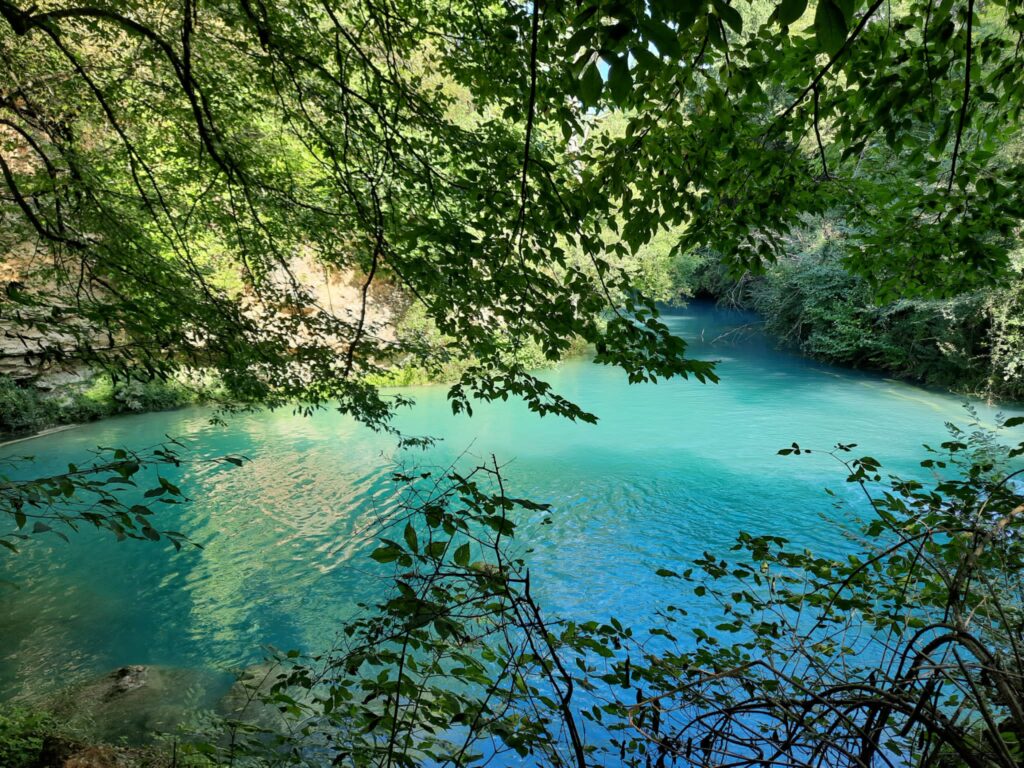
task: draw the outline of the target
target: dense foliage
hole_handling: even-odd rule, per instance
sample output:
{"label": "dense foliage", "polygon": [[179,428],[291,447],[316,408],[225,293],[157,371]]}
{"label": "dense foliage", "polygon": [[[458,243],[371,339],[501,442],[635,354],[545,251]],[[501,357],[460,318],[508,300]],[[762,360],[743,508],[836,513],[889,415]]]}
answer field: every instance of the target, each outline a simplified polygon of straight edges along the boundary
{"label": "dense foliage", "polygon": [[[999,149],[1017,127],[1024,85],[1017,56],[1022,20],[1019,2],[783,3],[544,3],[325,2],[141,4],[119,0],[87,5],[59,1],[30,7],[3,0],[0,29],[4,248],[22,264],[4,294],[3,318],[23,347],[12,354],[46,360],[78,358],[121,375],[164,377],[183,365],[216,367],[231,395],[245,402],[334,402],[375,426],[386,425],[392,405],[361,377],[392,356],[430,352],[387,337],[367,319],[366,298],[378,278],[401,285],[470,364],[450,391],[454,408],[469,408],[469,397],[523,396],[536,411],[592,418],[551,391],[508,352],[533,342],[546,358],[558,358],[574,336],[596,345],[599,361],[623,366],[633,379],[711,373],[709,366],[684,358],[684,343],[671,337],[621,261],[669,229],[681,252],[711,247],[734,267],[757,267],[778,257],[793,226],[805,215],[836,210],[852,229],[845,264],[884,295],[952,294],[1002,276],[1022,210],[1020,161]],[[328,312],[295,276],[295,259],[363,275],[362,303],[347,313]],[[622,131],[593,130],[605,112],[621,117]]]}
{"label": "dense foliage", "polygon": [[[531,339],[547,357],[558,357],[575,334],[601,346],[600,360],[624,366],[634,377],[711,374],[708,364],[683,359],[684,345],[655,320],[653,307],[623,291],[624,305],[610,307],[606,290],[626,279],[604,271],[599,281],[568,260],[557,236],[575,231],[580,213],[559,203],[560,189],[572,187],[573,167],[556,161],[565,144],[538,124],[535,77],[507,77],[486,63],[497,58],[536,76],[536,45],[525,45],[532,15],[518,8],[414,5],[386,8],[298,3],[288,5],[70,6],[25,9],[3,2],[4,155],[6,251],[26,251],[31,275],[9,284],[3,311],[25,344],[17,353],[45,359],[77,358],[115,373],[165,377],[183,364],[216,367],[236,400],[274,403],[297,399],[313,405],[332,401],[374,426],[386,425],[391,406],[358,374],[375,371],[380,359],[421,350],[383,337],[366,317],[372,281],[385,276],[417,299],[440,332],[457,341],[464,357],[476,360],[450,392],[454,408],[469,408],[468,396],[521,395],[538,411],[589,418],[504,354]],[[298,257],[332,270],[355,270],[363,275],[362,304],[341,314],[327,311],[293,275]],[[475,106],[470,117],[457,109],[455,83],[468,90]],[[605,309],[618,313],[609,323],[597,322]]]}
{"label": "dense foliage", "polygon": [[33,387],[20,385],[8,377],[0,376],[0,437],[22,435],[58,425],[83,423],[123,413],[133,413],[173,409],[181,406],[211,401],[215,402],[223,397],[217,382],[206,377],[193,377],[189,379],[122,380],[115,384],[111,377],[100,375],[83,387],[73,387],[70,392],[44,393]]}
{"label": "dense foliage", "polygon": [[708,259],[698,269],[697,288],[725,303],[754,310],[762,317],[764,330],[780,344],[790,346],[811,357],[845,366],[882,371],[953,391],[1010,400],[1024,400],[1024,335],[1022,331],[1024,276],[1018,263],[1000,284],[941,299],[902,299],[879,303],[868,282],[843,267],[845,239],[841,230],[833,224],[808,228],[792,239],[786,256],[759,274],[745,274],[737,280]]}
{"label": "dense foliage", "polygon": [[46,714],[23,707],[5,706],[0,707],[0,764],[8,768],[36,768],[44,739],[54,726]]}

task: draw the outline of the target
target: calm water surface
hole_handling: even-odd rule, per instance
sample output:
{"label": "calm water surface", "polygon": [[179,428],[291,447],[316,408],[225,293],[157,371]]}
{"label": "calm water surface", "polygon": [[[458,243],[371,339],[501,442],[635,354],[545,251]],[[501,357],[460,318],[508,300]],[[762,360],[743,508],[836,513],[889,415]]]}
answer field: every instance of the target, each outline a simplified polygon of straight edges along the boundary
{"label": "calm water surface", "polygon": [[[822,519],[833,510],[825,486],[851,498],[837,465],[825,456],[781,457],[775,452],[793,441],[816,449],[852,441],[896,471],[913,472],[922,442],[941,443],[945,421],[966,422],[962,399],[886,379],[827,367],[773,349],[770,342],[742,327],[756,318],[697,305],[669,319],[697,356],[721,360],[718,386],[685,381],[629,387],[623,373],[578,359],[544,375],[558,391],[600,416],[597,426],[536,417],[518,402],[480,406],[472,418],[452,415],[441,386],[409,390],[419,403],[398,420],[404,432],[444,438],[430,452],[396,456],[392,439],[376,435],[333,412],[308,419],[282,412],[232,417],[227,427],[213,426],[205,409],[122,417],[3,447],[0,455],[36,455],[34,472],[59,471],[97,446],[148,447],[170,435],[190,442],[200,457],[240,452],[252,460],[239,469],[196,463],[174,476],[193,503],[164,512],[160,527],[179,529],[205,547],[178,552],[162,544],[116,541],[87,531],[66,544],[55,538],[40,537],[0,564],[0,601],[0,697],[57,688],[128,663],[231,670],[260,659],[265,647],[325,649],[357,603],[384,589],[381,577],[363,555],[374,546],[367,529],[393,492],[388,469],[392,459],[442,465],[465,453],[466,463],[495,454],[505,467],[510,493],[554,504],[553,525],[524,520],[521,536],[546,613],[603,619],[613,614],[640,627],[664,603],[686,601],[675,582],[654,576],[655,568],[681,568],[704,550],[725,551],[739,530],[788,536],[824,552],[845,546],[840,524]],[[982,421],[992,422],[997,410],[977,403]],[[703,620],[699,607],[690,613],[695,624]]]}

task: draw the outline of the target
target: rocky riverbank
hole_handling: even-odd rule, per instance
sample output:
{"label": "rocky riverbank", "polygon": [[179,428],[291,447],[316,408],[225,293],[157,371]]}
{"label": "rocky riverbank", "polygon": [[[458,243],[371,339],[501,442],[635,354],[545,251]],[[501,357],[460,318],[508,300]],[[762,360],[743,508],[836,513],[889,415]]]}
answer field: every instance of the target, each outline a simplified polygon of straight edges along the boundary
{"label": "rocky riverbank", "polygon": [[223,718],[252,725],[256,729],[273,730],[281,725],[281,714],[261,700],[277,679],[277,668],[272,664],[259,664],[232,674],[215,671],[139,665],[126,665],[98,678],[74,685],[52,698],[29,706],[0,705],[0,765],[4,768],[190,768],[207,764],[186,746],[191,743],[187,736],[198,723]]}

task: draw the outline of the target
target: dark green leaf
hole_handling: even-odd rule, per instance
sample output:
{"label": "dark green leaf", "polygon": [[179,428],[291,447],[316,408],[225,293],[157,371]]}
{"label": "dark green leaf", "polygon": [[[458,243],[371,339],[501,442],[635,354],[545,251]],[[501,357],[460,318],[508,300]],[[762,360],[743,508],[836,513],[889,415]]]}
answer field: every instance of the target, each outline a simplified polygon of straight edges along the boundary
{"label": "dark green leaf", "polygon": [[806,10],[807,6],[807,0],[781,0],[774,13],[775,18],[781,25],[788,26],[800,19]]}
{"label": "dark green leaf", "polygon": [[817,7],[814,23],[816,38],[820,49],[832,55],[838,52],[844,43],[849,32],[845,15],[839,6],[832,0],[822,0]]}
{"label": "dark green leaf", "polygon": [[608,86],[611,97],[616,104],[621,105],[625,104],[632,90],[632,77],[629,70],[626,56],[620,56],[613,61],[610,67],[608,77]]}
{"label": "dark green leaf", "polygon": [[600,98],[604,83],[598,70],[596,62],[591,62],[585,68],[578,85],[578,95],[585,106],[596,106]]}

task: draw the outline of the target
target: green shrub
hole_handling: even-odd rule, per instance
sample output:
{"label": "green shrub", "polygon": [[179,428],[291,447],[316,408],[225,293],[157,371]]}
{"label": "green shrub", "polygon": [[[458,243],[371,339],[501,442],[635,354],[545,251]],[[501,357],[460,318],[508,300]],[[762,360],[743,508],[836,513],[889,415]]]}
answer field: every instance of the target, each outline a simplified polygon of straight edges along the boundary
{"label": "green shrub", "polygon": [[[396,331],[400,340],[419,350],[418,354],[412,355],[406,360],[392,360],[387,370],[383,373],[367,376],[367,381],[376,386],[413,386],[458,381],[463,374],[475,361],[449,355],[450,340],[439,331],[420,305],[412,305],[397,326]],[[522,364],[528,371],[554,367],[560,361],[549,359],[539,345],[533,339],[528,339],[518,349],[506,348],[502,355],[505,360]],[[586,344],[577,338],[570,345],[564,356],[569,357],[582,354],[586,349]]]}
{"label": "green shrub", "polygon": [[754,308],[765,317],[766,331],[793,344],[811,357],[843,365],[882,370],[933,385],[973,392],[985,391],[988,387],[989,318],[985,310],[985,295],[969,294],[945,301],[900,301],[881,306],[875,304],[866,282],[845,272],[838,260],[824,255],[798,258],[775,267],[750,290]]}
{"label": "green shrub", "polygon": [[52,424],[57,414],[58,408],[55,404],[44,399],[36,390],[21,386],[7,376],[0,376],[0,434],[18,434],[33,431]]}
{"label": "green shrub", "polygon": [[53,731],[54,723],[50,714],[23,707],[0,705],[0,765],[4,768],[33,768],[37,763],[45,737]]}
{"label": "green shrub", "polygon": [[868,282],[844,270],[842,242],[825,224],[794,240],[792,255],[759,274],[735,279],[711,261],[700,276],[701,288],[715,297],[756,311],[763,317],[766,332],[810,357],[845,366],[883,371],[930,385],[967,393],[1014,400],[1024,399],[1024,272],[1012,273],[1002,286],[941,300],[903,300],[877,305]]}
{"label": "green shrub", "polygon": [[93,379],[85,389],[61,393],[43,393],[30,386],[21,386],[7,376],[0,376],[0,435],[16,435],[28,433],[56,425],[88,422],[120,413],[133,413],[166,410],[213,399],[222,395],[219,379],[209,375],[196,374],[186,379],[118,382],[114,383],[109,376],[101,375]]}
{"label": "green shrub", "polygon": [[172,409],[196,402],[198,396],[176,380],[155,380],[146,382],[134,381],[121,383],[114,387],[113,397],[121,411],[142,412]]}

